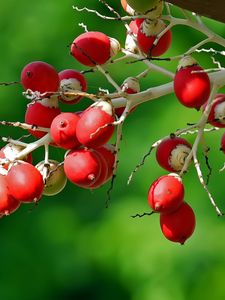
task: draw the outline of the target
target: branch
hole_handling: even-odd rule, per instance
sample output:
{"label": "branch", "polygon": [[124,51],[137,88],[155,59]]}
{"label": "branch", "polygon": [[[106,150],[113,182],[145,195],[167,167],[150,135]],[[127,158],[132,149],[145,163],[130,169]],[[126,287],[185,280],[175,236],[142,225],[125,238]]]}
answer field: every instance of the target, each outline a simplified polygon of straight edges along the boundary
{"label": "branch", "polygon": [[225,23],[225,17],[224,10],[222,9],[224,6],[224,0],[187,0],[170,0],[169,2],[187,10],[192,11],[200,15],[217,20]]}

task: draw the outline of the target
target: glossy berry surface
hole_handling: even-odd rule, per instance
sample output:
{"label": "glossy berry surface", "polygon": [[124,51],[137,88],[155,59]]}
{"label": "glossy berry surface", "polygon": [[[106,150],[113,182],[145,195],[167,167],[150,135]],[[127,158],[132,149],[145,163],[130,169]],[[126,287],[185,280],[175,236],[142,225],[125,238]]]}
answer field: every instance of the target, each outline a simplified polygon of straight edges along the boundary
{"label": "glossy berry surface", "polygon": [[151,207],[153,211],[163,213],[167,213],[171,212],[175,210],[182,204],[184,196],[184,187],[182,183],[181,179],[178,175],[172,174],[168,175],[162,176],[152,183],[148,192],[148,203],[150,207]]}
{"label": "glossy berry surface", "polygon": [[9,171],[7,175],[7,182],[10,194],[17,200],[26,203],[31,202],[35,202],[39,200],[42,194],[44,186],[43,179],[39,171],[32,165],[28,163],[22,161],[18,161],[18,163],[12,166]]}
{"label": "glossy berry surface", "polygon": [[50,131],[51,136],[56,145],[57,145],[65,149],[69,149],[78,147],[80,144],[76,136],[76,129],[78,122],[81,118],[77,115],[78,114],[66,112],[68,113],[62,113],[56,116],[53,120],[51,124]]}
{"label": "glossy berry surface", "polygon": [[110,58],[110,40],[108,36],[103,33],[99,32],[85,32],[77,37],[73,42],[71,48],[71,55],[82,64],[88,66],[92,66],[105,64],[108,59]]}
{"label": "glossy berry surface", "polygon": [[181,68],[176,74],[174,80],[174,91],[180,103],[187,107],[192,108],[200,109],[201,106],[208,100],[210,93],[210,81],[208,76],[199,65],[187,66],[189,67]]}
{"label": "glossy berry surface", "polygon": [[[60,114],[61,110],[57,107],[49,107],[45,105],[43,105],[41,101],[36,101],[38,102],[30,103],[27,107],[27,108],[25,116],[25,121],[27,124],[34,125],[46,128],[50,128],[52,122],[55,117]],[[30,133],[34,136],[38,138],[42,137],[47,133],[36,130],[30,130]]]}
{"label": "glossy berry surface", "polygon": [[10,193],[8,188],[6,176],[4,176],[0,174],[0,217],[6,215],[8,215],[12,213],[19,208],[20,204],[20,202],[15,199]]}
{"label": "glossy berry surface", "polygon": [[40,61],[36,61],[28,64],[24,67],[21,73],[21,82],[25,90],[27,89],[31,89],[33,91],[37,91],[41,93],[51,92],[55,92],[58,90],[59,86],[59,77],[57,72],[54,68],[54,67],[49,64],[45,62]]}
{"label": "glossy berry surface", "polygon": [[193,210],[185,201],[178,209],[173,212],[169,214],[160,214],[160,223],[161,229],[164,235],[168,240],[182,244],[184,244],[187,239],[192,235],[195,229],[196,222],[195,219],[195,215]]}
{"label": "glossy berry surface", "polygon": [[86,188],[90,187],[90,186],[96,182],[100,175],[101,169],[101,162],[98,155],[96,154],[94,150],[80,149],[78,150],[74,150],[70,151],[68,155],[66,157],[64,163],[64,170],[67,177],[71,182],[79,186]]}
{"label": "glossy berry surface", "polygon": [[142,51],[146,54],[150,56],[156,57],[160,56],[166,52],[169,48],[171,44],[171,41],[172,35],[170,30],[168,31],[161,37],[156,45],[153,45],[154,42],[156,38],[156,36],[147,36],[139,30],[137,35],[138,45]]}
{"label": "glossy berry surface", "polygon": [[77,138],[79,142],[87,147],[96,148],[101,146],[108,142],[112,135],[114,131],[114,126],[109,125],[115,121],[112,105],[104,101],[100,101],[99,103],[96,103],[83,112],[79,121],[76,128],[76,132]]}

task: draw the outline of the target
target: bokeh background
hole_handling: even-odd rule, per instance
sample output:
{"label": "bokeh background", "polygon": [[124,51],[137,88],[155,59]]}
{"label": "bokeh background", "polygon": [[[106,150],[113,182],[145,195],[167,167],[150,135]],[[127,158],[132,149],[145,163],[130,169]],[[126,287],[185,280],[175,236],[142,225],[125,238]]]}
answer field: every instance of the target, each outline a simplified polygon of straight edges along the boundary
{"label": "bokeh background", "polygon": [[[186,198],[196,213],[197,225],[194,235],[182,246],[167,241],[161,233],[158,215],[133,219],[131,215],[149,211],[146,198],[148,189],[153,180],[166,173],[156,164],[154,153],[136,175],[132,183],[127,187],[127,177],[155,140],[198,120],[201,113],[182,107],[173,94],[142,105],[134,113],[129,116],[125,125],[120,155],[120,162],[109,208],[105,208],[106,195],[109,185],[93,192],[76,187],[69,183],[64,191],[53,197],[43,197],[38,206],[25,205],[9,217],[0,220],[0,300],[65,300],[116,300],[148,300],[225,299],[225,218],[218,218],[197,178],[195,168],[191,168],[184,178]],[[18,81],[23,66],[31,61],[42,60],[52,64],[59,71],[66,68],[85,69],[69,55],[69,44],[84,30],[77,25],[82,22],[86,24],[89,30],[98,30],[116,38],[123,44],[125,39],[125,28],[119,21],[105,21],[92,14],[73,10],[71,5],[85,6],[95,9],[105,14],[110,15],[106,8],[96,0],[85,1],[57,0],[28,1],[2,0],[0,7],[0,82]],[[224,154],[219,151],[221,131],[206,136],[207,143],[210,148],[209,161],[213,169],[209,185],[210,190],[223,211],[225,211],[225,173],[218,173],[224,162]],[[27,101],[22,95],[22,88],[18,85],[5,87],[0,85],[0,120],[23,121]],[[185,27],[176,27],[173,31],[173,45],[165,56],[170,56],[180,54],[202,39],[203,35]],[[145,69],[142,63],[134,64],[118,64],[110,67],[110,73],[120,85],[126,77],[138,74]],[[114,91],[101,74],[86,74],[90,92],[97,92],[99,87]],[[158,73],[153,72],[141,82],[141,90],[169,81]],[[206,23],[221,36],[225,36],[225,25],[205,18]],[[1,136],[19,137],[25,132],[12,128],[1,127]],[[84,98],[78,106],[70,106],[62,105],[62,110],[78,111],[86,107],[91,103]],[[204,54],[196,56],[203,67],[213,67],[211,60]],[[44,149],[39,149],[33,153],[34,164],[43,159]],[[62,160],[63,152],[53,148],[50,153],[51,158]],[[199,155],[205,177],[208,171],[199,148]],[[175,72],[175,63],[161,62],[160,64]],[[121,13],[120,1],[110,0],[110,4]],[[195,136],[191,136],[187,138],[191,143]],[[216,56],[224,64],[222,57]]]}

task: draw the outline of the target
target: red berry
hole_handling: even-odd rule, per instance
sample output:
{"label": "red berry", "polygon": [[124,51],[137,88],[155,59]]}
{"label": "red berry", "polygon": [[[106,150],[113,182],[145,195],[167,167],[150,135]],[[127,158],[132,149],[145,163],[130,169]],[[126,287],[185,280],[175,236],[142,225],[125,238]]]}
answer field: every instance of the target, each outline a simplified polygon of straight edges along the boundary
{"label": "red berry", "polygon": [[130,30],[127,32],[125,44],[125,49],[129,51],[134,53],[138,53],[139,52],[136,41],[138,30],[140,26],[144,19],[137,19],[132,21],[131,21],[129,25]]}
{"label": "red berry", "polygon": [[58,146],[63,148],[66,149],[76,148],[76,147],[80,146],[80,144],[76,136],[76,129],[78,122],[80,118],[77,114],[67,112],[69,113],[62,113],[55,117],[51,124],[50,133],[53,140]]}
{"label": "red berry", "polygon": [[[60,90],[65,93],[66,92],[81,91],[86,92],[87,90],[87,83],[85,78],[82,73],[79,72],[74,70],[69,69],[65,70],[64,70],[59,73],[60,85]],[[63,102],[69,104],[74,104],[79,102],[82,97],[83,96],[71,96],[63,95],[58,98]]]}
{"label": "red berry", "polygon": [[131,32],[134,36],[138,36],[137,35],[139,28],[144,20],[145,19],[140,18],[142,19],[137,19],[130,22],[129,27]]}
{"label": "red berry", "polygon": [[160,221],[161,229],[165,237],[169,240],[173,242],[177,242],[181,244],[184,244],[187,239],[193,234],[195,227],[196,222],[195,219],[195,215],[191,207],[185,202],[183,202],[181,206],[175,211],[169,214],[160,214]]}
{"label": "red berry", "polygon": [[162,140],[162,141],[158,146],[156,152],[156,158],[159,165],[166,170],[170,172],[177,172],[181,171],[184,165],[185,161],[191,150],[192,146],[185,139],[178,137],[173,137]]}
{"label": "red berry", "polygon": [[37,91],[41,93],[52,92],[54,92],[53,93],[57,91],[59,87],[59,77],[57,71],[49,64],[45,62],[40,61],[36,61],[26,65],[23,69],[21,75],[21,81],[23,86],[26,91],[26,89],[30,89],[33,91]]}
{"label": "red berry", "polygon": [[201,106],[208,100],[210,93],[210,81],[208,76],[206,72],[199,66],[195,60],[188,56],[182,59],[179,64],[177,72],[174,79],[174,91],[180,103],[187,107],[192,108],[200,109]]}
{"label": "red berry", "polygon": [[154,42],[157,36],[166,26],[163,21],[159,20],[158,23],[150,23],[149,24],[147,20],[144,20],[141,24],[138,30],[137,37],[137,41],[138,45],[141,50],[141,51],[150,56],[151,56],[155,57],[160,56],[166,52],[170,46],[171,42],[172,34],[170,30],[169,30],[161,37],[156,45],[153,45]]}
{"label": "red berry", "polygon": [[102,155],[105,158],[107,165],[108,172],[106,177],[105,182],[109,180],[112,177],[113,173],[113,168],[115,160],[115,146],[106,144],[108,145],[104,145],[96,149],[96,151]]}
{"label": "red berry", "polygon": [[112,124],[115,120],[114,115],[113,108],[111,104],[105,101],[100,101],[95,103],[83,112],[79,121],[78,122],[76,130],[77,140],[78,138],[79,142],[87,147],[95,148],[105,144],[111,137],[114,131],[114,126],[108,124]]}
{"label": "red berry", "polygon": [[150,207],[151,207],[153,211],[163,213],[169,213],[175,210],[182,204],[184,196],[184,186],[183,186],[181,178],[176,174],[171,173],[171,174],[163,176],[162,176],[152,183],[148,192],[148,203]]}
{"label": "red berry", "polygon": [[6,176],[4,176],[0,174],[0,217],[5,216],[3,215],[8,215],[14,212],[20,206],[20,202],[15,199],[9,192],[7,184]]}
{"label": "red berry", "polygon": [[[212,105],[209,116],[208,117],[208,122],[212,125],[216,127],[223,128],[225,127],[225,94],[217,94],[215,98]],[[203,107],[204,111],[207,103],[205,103]]]}
{"label": "red berry", "polygon": [[[55,117],[61,113],[59,112],[61,112],[59,108],[55,106],[50,106],[46,105],[45,99],[43,99],[43,100],[30,103],[27,107],[26,113],[25,116],[25,122],[28,124],[41,127],[50,128],[52,122]],[[39,131],[35,130],[30,130],[29,132],[34,136],[38,138],[42,137],[47,133]],[[48,102],[48,98],[46,101]]]}
{"label": "red berry", "polygon": [[94,189],[98,188],[104,184],[106,182],[108,173],[108,165],[106,160],[104,156],[96,148],[95,152],[98,156],[101,164],[101,171],[99,177],[94,183],[89,186],[90,189]]}
{"label": "red berry", "polygon": [[72,56],[76,59],[82,64],[88,66],[92,66],[105,64],[108,60],[118,52],[120,48],[118,41],[114,39],[109,37],[103,33],[99,32],[85,32],[77,37],[73,42],[71,48],[71,52]]}
{"label": "red berry", "polygon": [[43,180],[41,175],[39,171],[32,165],[28,163],[22,161],[18,161],[17,163],[10,168],[6,177],[10,194],[17,200],[23,202],[35,202],[39,200],[42,194],[44,186]]}
{"label": "red berry", "polygon": [[99,158],[99,156],[94,150],[88,149],[90,150],[84,149],[80,149],[76,150],[73,150],[69,152],[64,161],[64,170],[67,177],[71,182],[79,186],[87,188],[89,187],[97,181],[100,175],[101,171],[101,162]]}

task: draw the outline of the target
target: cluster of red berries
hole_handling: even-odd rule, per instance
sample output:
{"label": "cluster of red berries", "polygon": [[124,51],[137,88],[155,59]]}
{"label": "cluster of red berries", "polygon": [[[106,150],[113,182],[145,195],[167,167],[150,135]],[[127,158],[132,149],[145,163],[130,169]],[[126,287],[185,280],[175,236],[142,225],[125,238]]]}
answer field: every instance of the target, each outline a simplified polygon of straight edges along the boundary
{"label": "cluster of red berries", "polygon": [[182,244],[191,236],[194,231],[195,227],[195,216],[193,211],[191,207],[184,200],[184,187],[182,183],[181,179],[178,175],[174,173],[170,173],[169,175],[166,175],[159,178],[151,185],[148,194],[148,203],[153,211],[160,213],[160,221],[161,229],[165,237],[171,241],[178,242]]}
{"label": "cluster of red berries", "polygon": [[[116,162],[115,146],[108,144],[114,132],[116,117],[120,117],[124,111],[124,107],[114,109],[110,100],[99,100],[81,112],[61,112],[59,102],[70,104],[77,104],[87,92],[87,83],[83,73],[76,70],[67,69],[58,73],[53,66],[41,61],[35,61],[26,65],[21,72],[21,82],[26,94],[32,101],[28,104],[25,115],[25,122],[31,126],[30,133],[36,138],[44,140],[47,133],[50,137],[45,144],[67,150],[63,164],[47,158],[36,165],[32,166],[32,157],[30,153],[23,156],[23,143],[14,144],[8,143],[0,152],[0,157],[6,163],[1,166],[0,179],[0,217],[7,215],[15,211],[21,203],[30,203],[39,201],[42,195],[54,195],[60,192],[65,186],[68,178],[73,184],[83,188],[96,189],[112,178]],[[181,177],[177,174],[183,170],[186,160],[192,149],[192,145],[183,138],[172,135],[161,141],[156,150],[156,158],[160,166],[170,173],[159,178],[150,186],[148,194],[148,202],[153,212],[160,212],[160,222],[162,231],[166,238],[174,242],[184,243],[192,234],[195,228],[195,216],[193,210],[184,200],[184,188]],[[124,10],[131,15],[145,14],[146,18],[138,18],[130,22],[126,37],[125,48],[128,52],[137,53],[146,58],[158,57],[165,53],[170,47],[172,39],[172,34],[164,21],[160,19],[163,8],[163,1],[159,0],[138,1],[132,0],[120,0]],[[174,92],[181,104],[187,107],[198,109],[203,108],[203,112],[208,107],[207,103],[210,93],[210,80],[207,74],[191,56],[185,56],[180,60],[174,80]],[[71,55],[84,66],[96,68],[109,62],[120,50],[119,42],[101,32],[91,31],[82,34],[75,38],[71,46]],[[225,94],[218,94],[213,102],[207,122],[216,127],[225,127]],[[140,92],[139,78],[129,77],[123,83],[121,87],[122,92],[132,94]],[[225,133],[221,142],[221,148],[225,154]]]}
{"label": "cluster of red berries", "polygon": [[184,139],[170,135],[172,136],[161,141],[156,150],[156,157],[157,161],[161,167],[170,172],[174,172],[163,176],[154,181],[150,187],[148,193],[148,203],[153,212],[157,212],[160,213],[160,223],[163,234],[168,239],[174,242],[178,242],[182,244],[191,236],[195,228],[195,216],[191,207],[184,200],[184,188],[181,177],[178,174],[183,168],[185,161],[191,150],[191,145]]}

